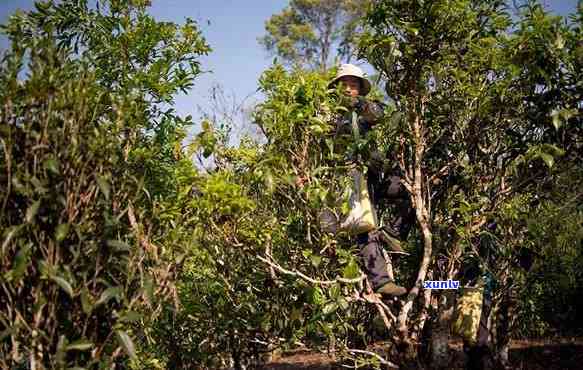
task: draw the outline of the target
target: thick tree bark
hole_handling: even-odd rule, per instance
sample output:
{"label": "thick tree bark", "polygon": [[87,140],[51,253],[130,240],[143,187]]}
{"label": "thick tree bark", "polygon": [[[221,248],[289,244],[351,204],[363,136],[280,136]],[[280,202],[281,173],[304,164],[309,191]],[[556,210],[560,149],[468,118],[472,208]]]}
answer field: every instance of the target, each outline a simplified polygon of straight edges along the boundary
{"label": "thick tree bark", "polygon": [[[418,324],[415,330],[412,334],[413,339],[418,342],[426,336],[425,330],[427,324],[429,327],[430,315],[432,308],[433,310],[432,303],[433,305],[432,299],[433,297],[431,288],[423,291],[422,299],[420,296],[420,302],[422,305],[418,320]],[[432,272],[433,271],[429,270],[426,277],[428,280],[432,280],[433,276]]]}
{"label": "thick tree bark", "polygon": [[412,109],[409,114],[410,120],[410,125],[413,136],[414,153],[413,164],[407,168],[404,185],[410,193],[417,220],[421,233],[423,245],[423,253],[416,279],[415,284],[408,294],[397,319],[397,328],[399,335],[400,349],[405,363],[412,364],[418,361],[418,353],[409,328],[409,317],[415,301],[419,295],[421,287],[426,277],[431,260],[432,252],[432,243],[433,237],[430,224],[430,214],[429,205],[425,200],[425,194],[426,190],[423,183],[423,158],[425,150],[425,140],[423,136],[424,131],[422,118],[423,112],[423,97],[419,101],[419,106],[420,110]]}
{"label": "thick tree bark", "polygon": [[449,347],[448,347],[450,336],[450,323],[453,316],[455,297],[455,291],[446,290],[439,298],[436,320],[432,322],[432,326],[430,342],[430,354],[431,367],[435,369],[445,369],[449,368]]}
{"label": "thick tree bark", "polygon": [[515,316],[516,301],[511,279],[508,274],[503,275],[504,282],[507,287],[503,293],[501,300],[496,311],[495,318],[496,325],[493,331],[493,354],[498,366],[501,368],[507,368],[509,365],[509,347],[513,324]]}

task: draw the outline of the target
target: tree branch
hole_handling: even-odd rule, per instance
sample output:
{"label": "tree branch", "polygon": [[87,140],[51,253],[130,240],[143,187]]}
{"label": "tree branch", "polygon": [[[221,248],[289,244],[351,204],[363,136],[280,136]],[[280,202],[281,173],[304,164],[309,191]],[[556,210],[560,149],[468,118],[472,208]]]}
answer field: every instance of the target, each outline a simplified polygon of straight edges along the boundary
{"label": "tree branch", "polygon": [[314,284],[325,285],[331,285],[339,283],[354,284],[362,281],[367,277],[363,273],[360,277],[351,279],[338,277],[333,280],[321,280],[312,278],[299,271],[295,270],[289,270],[284,268],[278,264],[266,258],[260,256],[256,257],[271,267],[284,274],[292,276],[296,276],[304,280]]}
{"label": "tree branch", "polygon": [[378,360],[384,365],[389,366],[387,367],[398,369],[399,367],[395,364],[387,360],[378,354],[371,351],[362,350],[356,349],[347,349],[346,351],[351,353],[362,354],[374,357]]}

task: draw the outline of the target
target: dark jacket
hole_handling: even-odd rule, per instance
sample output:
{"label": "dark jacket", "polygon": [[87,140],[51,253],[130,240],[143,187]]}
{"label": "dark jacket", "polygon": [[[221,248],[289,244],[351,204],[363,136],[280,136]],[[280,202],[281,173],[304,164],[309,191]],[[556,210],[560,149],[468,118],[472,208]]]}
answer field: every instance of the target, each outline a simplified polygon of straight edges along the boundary
{"label": "dark jacket", "polygon": [[[364,137],[383,116],[385,107],[383,103],[376,101],[369,101],[364,98],[359,96],[357,99],[358,101],[353,109],[358,115],[358,123],[361,137]],[[352,137],[351,111],[338,117],[336,121],[336,137],[348,135]]]}

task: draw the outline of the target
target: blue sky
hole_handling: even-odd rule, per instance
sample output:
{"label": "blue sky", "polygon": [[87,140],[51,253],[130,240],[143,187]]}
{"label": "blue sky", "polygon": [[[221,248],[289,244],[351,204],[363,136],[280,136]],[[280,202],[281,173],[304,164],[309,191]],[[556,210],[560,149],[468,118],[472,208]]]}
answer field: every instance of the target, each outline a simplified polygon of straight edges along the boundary
{"label": "blue sky", "polygon": [[[253,95],[257,88],[258,77],[273,61],[258,44],[257,38],[263,35],[265,21],[273,14],[278,12],[287,5],[288,0],[208,0],[204,1],[182,0],[152,0],[151,14],[159,19],[182,23],[187,16],[198,21],[205,37],[214,50],[210,55],[202,59],[202,68],[213,71],[199,77],[190,94],[177,97],[177,111],[184,114],[192,114],[195,119],[200,116],[197,106],[208,108],[210,88],[219,83],[228,95],[238,101],[251,95],[246,104],[251,104],[261,97],[257,94]],[[17,9],[27,10],[33,8],[34,0],[0,0],[0,23],[5,23],[9,16]],[[565,15],[574,12],[578,0],[542,0],[544,5],[558,14]],[[6,49],[7,45],[5,38],[0,37],[0,50]]]}
{"label": "blue sky", "polygon": [[[150,11],[157,19],[181,23],[188,17],[197,20],[207,41],[213,49],[212,53],[201,59],[203,69],[211,72],[201,75],[196,81],[195,86],[189,94],[177,97],[177,111],[184,114],[192,114],[195,118],[199,116],[198,105],[207,108],[210,94],[210,89],[217,84],[221,85],[228,96],[239,101],[256,91],[258,76],[271,64],[272,60],[257,42],[257,38],[263,35],[265,22],[271,15],[280,11],[287,5],[288,0],[219,0],[203,1],[181,0],[152,0]],[[27,10],[34,8],[34,0],[0,0],[0,23],[6,23],[8,16],[18,9]],[[7,46],[6,38],[0,37],[0,50],[4,50]],[[247,101],[251,104],[256,96],[251,96]]]}

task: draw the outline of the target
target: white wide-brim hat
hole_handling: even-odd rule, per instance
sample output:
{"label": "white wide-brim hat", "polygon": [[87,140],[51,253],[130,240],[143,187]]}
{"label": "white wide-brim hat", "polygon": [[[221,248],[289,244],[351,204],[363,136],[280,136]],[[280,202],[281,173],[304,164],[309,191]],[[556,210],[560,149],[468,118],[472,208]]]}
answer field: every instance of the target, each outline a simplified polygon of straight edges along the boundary
{"label": "white wide-brim hat", "polygon": [[371,89],[371,85],[369,81],[365,77],[364,72],[358,67],[354,65],[350,64],[342,64],[339,68],[337,72],[336,77],[329,83],[328,87],[333,88],[339,80],[341,78],[345,76],[351,76],[359,78],[362,82],[362,91],[360,91],[361,95],[365,96],[369,93]]}

